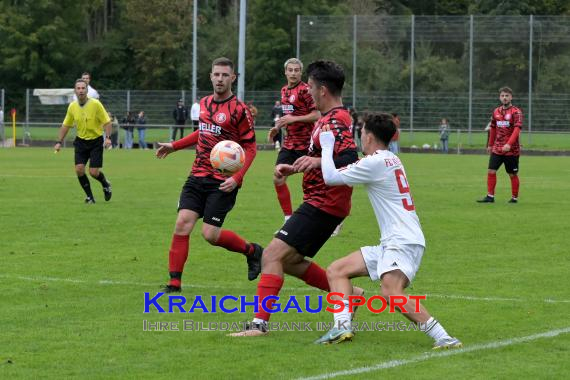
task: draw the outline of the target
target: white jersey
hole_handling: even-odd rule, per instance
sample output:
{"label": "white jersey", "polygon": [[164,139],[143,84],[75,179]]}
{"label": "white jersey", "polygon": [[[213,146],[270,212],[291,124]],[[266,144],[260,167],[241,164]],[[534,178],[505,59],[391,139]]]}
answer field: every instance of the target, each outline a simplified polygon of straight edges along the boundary
{"label": "white jersey", "polygon": [[387,247],[403,244],[417,244],[425,247],[425,240],[418,217],[416,213],[403,165],[398,157],[389,151],[385,150],[378,150],[374,154],[369,155],[339,171],[344,183],[350,186],[361,184],[365,185],[381,232],[381,245]]}
{"label": "white jersey", "polygon": [[190,111],[191,117],[191,119],[194,121],[198,121],[200,116],[200,104],[198,103],[194,103],[191,108],[191,113]]}

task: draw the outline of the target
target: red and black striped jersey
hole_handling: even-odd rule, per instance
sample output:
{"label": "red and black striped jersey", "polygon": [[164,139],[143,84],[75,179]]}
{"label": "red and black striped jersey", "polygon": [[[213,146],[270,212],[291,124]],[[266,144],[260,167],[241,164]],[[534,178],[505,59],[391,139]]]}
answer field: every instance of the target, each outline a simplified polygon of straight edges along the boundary
{"label": "red and black striped jersey", "polygon": [[[304,202],[308,203],[321,210],[333,215],[340,217],[345,217],[350,214],[351,203],[352,187],[346,186],[327,186],[324,181],[321,169],[317,168],[304,173],[303,182]],[[321,157],[322,150],[320,145],[319,136],[322,127],[328,124],[335,137],[335,142],[333,154],[333,158],[337,157],[340,153],[346,150],[356,150],[356,146],[353,139],[352,130],[352,120],[348,111],[343,107],[338,107],[332,109],[322,116],[316,123],[311,135],[308,157]]]}
{"label": "red and black striped jersey", "polygon": [[516,128],[522,128],[523,124],[523,114],[521,109],[514,106],[504,109],[503,106],[498,106],[493,112],[491,127],[495,129],[495,138],[493,143],[492,141],[492,153],[499,155],[511,155],[516,156],[520,155],[520,146],[518,136],[512,145],[509,152],[503,152],[501,148],[506,144]]}
{"label": "red and black striped jersey", "polygon": [[[309,85],[301,81],[292,87],[284,86],[281,90],[281,100],[283,115],[303,116],[308,114],[316,109],[313,99],[309,92]],[[283,143],[283,148],[293,150],[307,150],[309,145],[311,133],[313,129],[314,123],[296,122],[286,126],[287,134]]]}
{"label": "red and black striped jersey", "polygon": [[255,142],[254,124],[249,110],[246,104],[239,100],[234,95],[223,101],[215,101],[212,94],[201,99],[200,104],[199,129],[199,136],[196,151],[196,157],[192,168],[191,175],[198,177],[209,177],[221,180],[228,179],[213,168],[210,161],[210,152],[217,143],[224,140],[231,140],[236,142],[243,146],[244,143]]}

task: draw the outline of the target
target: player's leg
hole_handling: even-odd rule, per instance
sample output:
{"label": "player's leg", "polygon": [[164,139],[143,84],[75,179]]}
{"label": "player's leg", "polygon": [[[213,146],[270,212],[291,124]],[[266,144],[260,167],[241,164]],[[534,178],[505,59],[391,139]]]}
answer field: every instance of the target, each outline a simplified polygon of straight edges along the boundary
{"label": "player's leg", "polygon": [[381,293],[388,303],[392,296],[405,297],[406,301],[401,304],[395,305],[398,310],[409,320],[413,322],[423,324],[426,334],[434,340],[434,349],[451,348],[458,348],[463,345],[459,340],[450,336],[439,322],[431,316],[425,307],[418,301],[414,299],[408,299],[406,294],[405,289],[410,284],[418,270],[423,255],[424,247],[417,245],[403,245],[393,249],[385,249],[378,263],[377,272],[382,280],[381,285]]}
{"label": "player's leg", "polygon": [[[273,180],[274,185],[278,200],[283,213],[285,222],[290,218],[293,212],[291,198],[289,189],[286,182],[286,177],[279,178],[274,175]],[[293,164],[293,163],[297,157],[294,151],[286,149],[281,149],[279,153],[276,161],[276,165],[283,164]]]}
{"label": "player's leg", "polygon": [[95,203],[89,180],[85,172],[85,167],[88,161],[90,156],[90,152],[89,148],[86,144],[86,141],[82,139],[76,138],[74,142],[74,150],[75,172],[77,176],[79,182],[86,195],[85,203]]}
{"label": "player's leg", "polygon": [[505,156],[505,168],[510,178],[511,184],[512,196],[508,203],[517,203],[518,201],[520,182],[518,175],[519,169],[519,156]]}
{"label": "player's leg", "polygon": [[271,309],[275,301],[274,299],[266,300],[267,297],[277,297],[279,294],[284,282],[284,261],[290,260],[294,255],[298,255],[295,249],[283,241],[276,238],[274,238],[263,252],[262,269],[262,274],[257,286],[258,306],[258,312],[255,313],[253,321],[245,326],[244,330],[236,333],[229,334],[229,336],[238,337],[245,337],[262,336],[268,333],[267,323],[272,314],[265,310]]}
{"label": "player's leg", "polygon": [[190,234],[193,230],[197,220],[202,217],[205,203],[205,194],[200,179],[190,176],[185,183],[180,194],[178,205],[178,212],[174,232],[171,239],[171,243],[169,253],[169,272],[170,280],[163,290],[166,292],[180,292],[183,269],[189,253]]}
{"label": "player's leg", "polygon": [[[351,278],[367,276],[368,272],[367,267],[360,249],[332,263],[327,269],[327,276],[330,286],[330,292],[343,293],[343,297],[335,295],[330,298],[342,301],[344,305],[341,311],[334,313],[334,327],[315,342],[317,344],[334,344],[349,341],[353,338],[354,334],[352,330],[351,321],[356,310],[351,313],[349,309],[349,296],[354,295],[362,296],[364,292],[359,288],[353,286],[350,280]],[[335,305],[335,309],[341,309],[340,305]]]}
{"label": "player's leg", "polygon": [[497,182],[496,177],[496,173],[502,163],[502,156],[492,153],[490,156],[489,161],[487,177],[487,189],[488,187],[487,195],[483,198],[476,202],[483,203],[493,203],[495,199],[494,199],[496,183]]}
{"label": "player's leg", "polygon": [[304,281],[309,285],[328,292],[330,290],[328,281],[325,270],[313,261],[309,261],[305,259],[306,257],[313,258],[330,237],[332,232],[338,224],[342,222],[343,218],[336,217],[326,213],[310,205],[304,203],[299,207],[288,221],[280,228],[275,237],[290,246],[294,248],[295,255],[291,255],[287,260],[283,261],[285,273],[292,275]]}
{"label": "player's leg", "polygon": [[237,197],[238,189],[228,193],[219,190],[220,181],[206,179],[202,179],[202,185],[206,194],[205,201],[202,234],[206,241],[213,245],[222,247],[230,251],[235,252],[242,253],[246,258],[248,266],[248,279],[251,281],[258,277],[261,270],[261,258],[263,249],[260,245],[246,241],[243,237],[233,231],[226,229],[222,229],[226,216],[233,208]]}
{"label": "player's leg", "polygon": [[162,289],[166,292],[177,292],[181,291],[182,276],[189,252],[190,235],[197,221],[201,217],[198,212],[191,210],[181,208],[178,212],[175,228],[172,238],[169,253],[169,274],[170,278],[169,283]]}
{"label": "player's leg", "polygon": [[102,138],[98,138],[91,142],[90,159],[89,158],[90,165],[89,172],[92,177],[101,183],[103,189],[105,201],[109,201],[112,196],[112,191],[111,184],[106,178],[101,169],[103,166],[103,143]]}

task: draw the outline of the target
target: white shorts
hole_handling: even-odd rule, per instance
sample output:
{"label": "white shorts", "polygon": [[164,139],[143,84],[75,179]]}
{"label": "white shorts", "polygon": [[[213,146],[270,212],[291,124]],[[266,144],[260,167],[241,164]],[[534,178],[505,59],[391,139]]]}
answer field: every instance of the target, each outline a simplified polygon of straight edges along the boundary
{"label": "white shorts", "polygon": [[375,281],[381,279],[383,274],[394,270],[399,270],[403,272],[411,283],[415,276],[419,268],[423,254],[425,248],[421,245],[413,244],[402,244],[402,245],[390,247],[376,246],[372,246],[362,247],[361,250],[370,278]]}

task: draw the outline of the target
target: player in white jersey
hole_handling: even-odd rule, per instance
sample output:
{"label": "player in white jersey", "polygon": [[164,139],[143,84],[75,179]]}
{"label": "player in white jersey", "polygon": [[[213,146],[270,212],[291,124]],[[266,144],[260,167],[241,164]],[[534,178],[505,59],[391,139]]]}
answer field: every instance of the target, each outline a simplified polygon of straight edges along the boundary
{"label": "player in white jersey", "polygon": [[[353,185],[362,184],[366,187],[381,233],[380,245],[364,247],[332,263],[326,271],[331,291],[344,294],[342,311],[334,314],[335,323],[332,329],[314,343],[331,344],[351,340],[354,335],[351,325],[348,296],[354,294],[350,278],[369,276],[373,280],[381,280],[381,294],[388,302],[391,296],[405,296],[405,289],[413,279],[419,267],[425,247],[425,241],[410,191],[404,168],[399,158],[388,150],[388,145],[397,129],[390,114],[370,114],[366,119],[362,132],[362,146],[365,157],[353,164],[341,169],[336,169],[333,160],[333,149],[335,138],[328,125],[324,126],[320,136],[322,151],[321,167],[326,185]],[[462,343],[448,334],[438,321],[433,318],[421,304],[417,306],[417,299],[408,299],[401,307],[408,311],[402,314],[411,321],[422,324],[427,335],[434,339],[433,349],[454,348],[461,347]],[[341,300],[340,296],[330,296],[334,299]],[[335,307],[341,309],[340,302]],[[419,306],[419,312],[414,311]]]}

